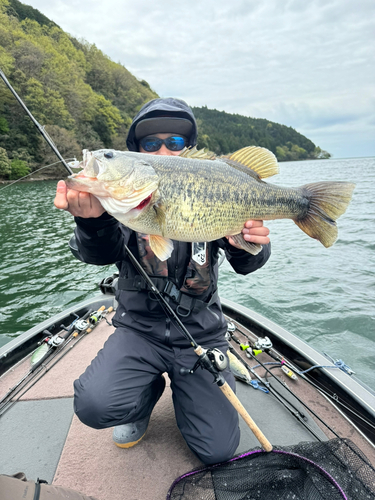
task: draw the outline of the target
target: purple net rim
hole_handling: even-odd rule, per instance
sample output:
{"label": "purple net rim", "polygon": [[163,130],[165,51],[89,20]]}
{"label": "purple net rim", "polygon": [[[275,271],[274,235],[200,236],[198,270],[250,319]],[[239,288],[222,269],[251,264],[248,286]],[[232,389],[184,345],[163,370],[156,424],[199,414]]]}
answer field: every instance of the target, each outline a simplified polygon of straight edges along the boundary
{"label": "purple net rim", "polygon": [[170,500],[171,494],[175,485],[183,479],[192,475],[200,473],[220,466],[254,454],[275,453],[281,454],[294,457],[304,461],[308,463],[319,470],[328,480],[332,484],[336,487],[339,492],[344,500],[348,500],[348,498],[344,492],[341,487],[337,482],[327,471],[317,464],[309,459],[306,458],[295,453],[278,450],[273,450],[270,452],[266,452],[261,449],[257,449],[259,450],[254,450],[235,457],[226,462],[208,466],[199,470],[189,472],[177,478],[172,484],[169,490],[167,495],[166,500]]}

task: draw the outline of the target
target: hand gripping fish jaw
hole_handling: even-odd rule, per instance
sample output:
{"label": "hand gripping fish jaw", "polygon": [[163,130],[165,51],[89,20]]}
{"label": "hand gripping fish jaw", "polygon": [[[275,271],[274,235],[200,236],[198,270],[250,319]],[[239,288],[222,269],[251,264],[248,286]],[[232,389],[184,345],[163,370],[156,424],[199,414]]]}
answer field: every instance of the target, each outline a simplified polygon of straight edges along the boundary
{"label": "hand gripping fish jaw", "polygon": [[223,376],[222,376],[220,372],[226,369],[228,365],[228,360],[226,356],[217,348],[211,349],[205,349],[200,346],[198,346],[195,350],[198,356],[198,360],[197,361],[192,369],[184,368],[179,369],[181,375],[193,374],[199,367],[203,369],[207,369],[214,377],[214,381],[219,387],[225,384],[225,380]]}

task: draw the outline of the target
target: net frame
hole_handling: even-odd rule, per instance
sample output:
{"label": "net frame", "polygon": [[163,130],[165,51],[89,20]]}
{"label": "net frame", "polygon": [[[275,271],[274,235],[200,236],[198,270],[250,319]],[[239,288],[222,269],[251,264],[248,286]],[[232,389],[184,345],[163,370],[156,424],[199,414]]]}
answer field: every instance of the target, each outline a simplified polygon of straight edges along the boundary
{"label": "net frame", "polygon": [[[269,498],[273,500],[283,499],[308,500],[375,500],[375,470],[363,453],[348,439],[337,438],[322,443],[316,442],[306,442],[284,448],[276,447],[270,454],[258,448],[239,455],[224,463],[200,467],[181,476],[175,480],[168,491],[167,500],[256,500]],[[285,472],[277,466],[285,460],[286,464]],[[286,477],[284,486],[282,477]],[[267,477],[268,481],[262,482]],[[252,473],[246,475],[246,471]],[[272,484],[272,473],[274,476]]]}

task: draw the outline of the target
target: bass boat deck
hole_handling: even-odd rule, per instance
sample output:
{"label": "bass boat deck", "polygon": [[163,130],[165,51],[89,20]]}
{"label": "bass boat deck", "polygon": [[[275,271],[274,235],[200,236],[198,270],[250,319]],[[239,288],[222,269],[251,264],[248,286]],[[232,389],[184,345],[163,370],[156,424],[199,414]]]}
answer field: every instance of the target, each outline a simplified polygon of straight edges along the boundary
{"label": "bass boat deck", "polygon": [[[138,445],[129,449],[120,449],[112,442],[112,429],[94,430],[82,424],[73,412],[73,381],[85,370],[115,328],[109,324],[113,313],[108,311],[115,306],[114,296],[103,294],[79,304],[29,330],[0,349],[0,473],[10,475],[23,471],[29,479],[42,478],[53,484],[68,487],[101,500],[164,500],[174,479],[202,465],[185,443],[176,425],[168,379],[166,390],[154,409],[146,435]],[[256,313],[227,300],[222,300],[223,309],[228,321],[228,345],[234,356],[240,355],[249,368],[240,365],[252,382],[237,381],[237,396],[272,445],[286,446],[306,441],[324,441],[335,437],[348,438],[362,451],[371,464],[375,465],[375,395],[373,391],[298,338]],[[50,346],[46,357],[31,369],[31,357],[36,348],[46,337],[58,339],[58,334],[65,337],[60,345]],[[241,453],[260,445],[244,421],[240,418],[241,440],[237,453]],[[89,329],[86,321],[103,306],[108,313],[91,320]],[[331,368],[315,368],[302,375],[296,374],[317,365]],[[292,369],[298,380],[291,379],[287,374]],[[79,322],[83,317],[86,322],[86,328]],[[221,391],[214,383],[211,390]],[[244,351],[244,344],[251,347]]]}

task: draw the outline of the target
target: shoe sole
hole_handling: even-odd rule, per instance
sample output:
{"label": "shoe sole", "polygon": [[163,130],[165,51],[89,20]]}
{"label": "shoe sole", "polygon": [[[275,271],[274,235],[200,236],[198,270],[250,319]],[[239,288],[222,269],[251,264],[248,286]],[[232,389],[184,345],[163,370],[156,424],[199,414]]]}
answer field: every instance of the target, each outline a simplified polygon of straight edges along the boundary
{"label": "shoe sole", "polygon": [[114,440],[115,445],[121,448],[129,448],[134,446],[140,442],[143,438],[145,436],[145,432],[139,439],[133,442],[125,443],[119,443],[115,441]]}

